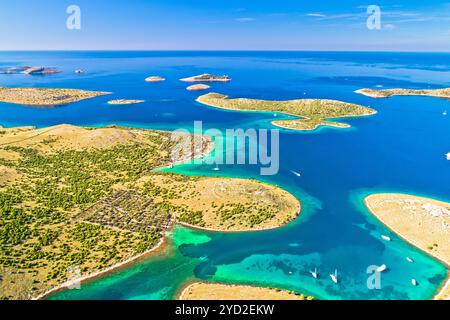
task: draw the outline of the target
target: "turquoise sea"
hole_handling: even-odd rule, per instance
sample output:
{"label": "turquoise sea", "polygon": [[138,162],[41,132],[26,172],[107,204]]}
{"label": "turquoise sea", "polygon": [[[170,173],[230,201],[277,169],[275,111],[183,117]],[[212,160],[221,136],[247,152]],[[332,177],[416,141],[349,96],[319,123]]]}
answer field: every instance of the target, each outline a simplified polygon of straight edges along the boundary
{"label": "turquoise sea", "polygon": [[[62,69],[63,73],[47,76],[0,75],[0,86],[62,87],[109,91],[114,94],[53,109],[35,108],[0,103],[0,125],[7,127],[25,125],[42,127],[63,123],[88,126],[116,124],[142,128],[170,129],[191,128],[195,120],[202,120],[204,128],[271,128],[272,114],[262,113],[230,112],[200,105],[194,101],[201,93],[185,91],[186,84],[177,79],[202,73],[227,74],[234,79],[229,83],[214,83],[210,91],[241,97],[269,99],[320,98],[336,99],[370,106],[378,111],[375,116],[347,119],[352,129],[321,129],[311,132],[280,131],[280,173],[274,176],[260,177],[258,166],[223,166],[218,173],[212,166],[187,164],[175,167],[172,171],[192,175],[217,175],[231,177],[252,177],[283,187],[299,198],[303,206],[302,214],[294,223],[279,229],[265,232],[228,234],[203,232],[176,227],[169,236],[169,244],[165,251],[98,279],[83,284],[80,290],[68,290],[53,295],[51,299],[172,299],[182,285],[194,279],[278,287],[313,295],[320,299],[431,299],[448,274],[446,266],[411,246],[384,227],[368,213],[362,201],[365,195],[376,192],[399,192],[422,195],[450,202],[450,163],[444,156],[450,149],[450,116],[442,115],[445,110],[450,111],[449,100],[426,97],[394,97],[387,99],[374,99],[353,93],[363,87],[378,88],[437,88],[450,86],[450,54],[407,53],[303,52],[216,52],[0,52],[0,66],[29,65],[53,66]],[[368,290],[366,283],[368,266],[384,264],[390,269],[382,274],[381,290]],[[106,101],[114,98],[145,99],[146,103],[127,106],[109,106]],[[143,80],[149,75],[160,75],[168,79],[161,83],[147,83]],[[340,279],[339,285],[333,284],[328,275],[337,269]],[[316,267],[321,278],[315,281],[308,272]],[[74,69],[86,69],[84,76],[74,74]],[[382,241],[381,234],[392,237],[392,242]],[[418,287],[411,286],[411,278],[418,279]],[[407,263],[405,256],[413,257],[415,264]],[[301,177],[292,174],[292,170],[303,173]]]}

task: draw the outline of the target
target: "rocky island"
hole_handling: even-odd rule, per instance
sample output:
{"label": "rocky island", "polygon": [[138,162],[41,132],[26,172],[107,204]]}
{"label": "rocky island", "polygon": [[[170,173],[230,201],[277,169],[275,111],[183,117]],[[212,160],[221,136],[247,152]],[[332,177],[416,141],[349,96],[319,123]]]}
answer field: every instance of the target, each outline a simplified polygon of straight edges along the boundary
{"label": "rocky island", "polygon": [[272,124],[284,128],[296,130],[313,130],[321,126],[329,126],[341,128],[346,128],[350,127],[348,124],[326,120],[347,117],[351,117],[372,115],[377,112],[370,108],[354,104],[334,100],[318,99],[304,99],[280,101],[263,100],[243,98],[230,99],[224,95],[216,93],[209,93],[199,97],[196,101],[209,106],[230,110],[249,111],[278,112],[299,117],[302,119],[279,120],[273,121]]}
{"label": "rocky island", "polygon": [[208,86],[210,85],[200,84],[195,84],[197,85],[192,85],[187,87],[186,90],[191,91],[197,91],[206,90],[212,87]]}
{"label": "rocky island", "polygon": [[205,283],[198,282],[189,285],[181,291],[178,297],[179,300],[312,300],[315,298],[289,291],[270,288],[252,286],[238,285],[233,285],[214,283]]}
{"label": "rocky island", "polygon": [[200,75],[194,76],[186,78],[180,79],[181,81],[188,82],[228,82],[232,80],[230,77],[225,75],[221,76],[214,75],[208,74],[202,74]]}
{"label": "rocky island", "polygon": [[387,98],[393,96],[426,96],[444,98],[450,98],[450,88],[434,89],[398,89],[400,88],[392,89],[373,89],[364,88],[354,92],[368,96],[374,98]]}
{"label": "rocky island", "polygon": [[[411,195],[401,194],[374,194],[369,196],[365,199],[365,203],[371,213],[389,228],[415,246],[440,260],[448,266],[450,263],[450,242],[447,240],[450,233],[450,203],[435,200]],[[450,299],[450,281],[447,282],[435,298],[436,299]]]}
{"label": "rocky island", "polygon": [[108,101],[108,104],[113,105],[125,105],[136,104],[145,102],[144,100],[140,100],[126,99],[115,99],[117,100],[112,100]]}
{"label": "rocky island", "polygon": [[52,67],[37,67],[21,66],[17,66],[15,67],[11,67],[1,71],[1,73],[6,74],[15,74],[19,73],[31,75],[44,75],[55,74],[61,72],[57,69]]}
{"label": "rocky island", "polygon": [[[183,161],[183,156],[174,159],[169,151],[180,143],[187,143],[185,134],[168,132],[115,127],[99,128],[84,128],[68,125],[36,129],[31,127],[13,128],[2,128],[0,136],[0,269],[0,299],[27,299],[41,297],[70,285],[71,268],[76,265],[84,280],[105,273],[155,251],[163,245],[166,232],[176,223],[198,228],[229,231],[253,231],[278,227],[293,220],[298,214],[300,205],[296,198],[284,190],[254,180],[184,176],[153,171],[177,161]],[[201,147],[192,145],[186,146],[191,149],[190,158],[199,157],[212,151],[211,139],[204,137]]]}
{"label": "rocky island", "polygon": [[62,89],[40,88],[18,88],[0,87],[0,102],[2,102],[33,106],[40,106],[49,107],[67,104],[104,95],[110,94],[110,92],[91,91],[74,89]]}
{"label": "rocky island", "polygon": [[150,76],[145,79],[146,82],[161,82],[166,80],[165,78],[158,76]]}

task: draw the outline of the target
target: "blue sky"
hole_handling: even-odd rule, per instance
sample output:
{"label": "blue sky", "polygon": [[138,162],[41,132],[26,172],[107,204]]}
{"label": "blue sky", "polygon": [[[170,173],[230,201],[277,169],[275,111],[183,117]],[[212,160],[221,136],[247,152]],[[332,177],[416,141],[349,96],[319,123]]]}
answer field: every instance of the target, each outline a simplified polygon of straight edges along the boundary
{"label": "blue sky", "polygon": [[[398,51],[450,51],[450,1],[422,0],[397,1],[375,0],[368,2],[361,0],[283,0],[277,1],[195,0],[28,0],[3,1],[0,5],[0,50],[224,50],[375,50]],[[81,8],[81,30],[66,29],[67,7],[73,4]],[[369,30],[366,25],[368,5],[378,5],[381,9],[381,30]]]}

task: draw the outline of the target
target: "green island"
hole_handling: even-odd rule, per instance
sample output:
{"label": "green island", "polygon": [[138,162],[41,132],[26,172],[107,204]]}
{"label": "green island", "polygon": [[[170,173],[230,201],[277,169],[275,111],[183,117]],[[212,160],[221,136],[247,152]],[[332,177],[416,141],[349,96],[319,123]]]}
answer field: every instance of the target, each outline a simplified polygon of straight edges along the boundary
{"label": "green island", "polygon": [[[0,299],[30,299],[40,297],[68,286],[73,275],[71,270],[78,269],[83,281],[111,270],[160,248],[164,244],[165,234],[176,223],[198,228],[220,231],[250,231],[274,228],[290,222],[298,216],[301,205],[296,198],[282,189],[253,180],[220,178],[192,177],[159,172],[154,169],[187,160],[184,156],[173,158],[169,151],[180,143],[187,143],[185,135],[168,132],[111,127],[92,129],[66,125],[38,129],[30,127],[0,128]],[[204,137],[201,147],[191,144],[189,158],[202,156],[212,150],[212,141]]]}
{"label": "green island", "polygon": [[0,87],[0,102],[34,106],[52,107],[54,106],[63,105],[75,102],[100,96],[110,94],[110,92],[90,91],[86,90],[72,89],[37,88],[18,88]]}
{"label": "green island", "polygon": [[450,98],[450,88],[434,89],[404,89],[400,88],[390,89],[375,89],[364,88],[354,92],[368,96],[374,98],[387,98],[393,96],[426,96],[444,98]]}
{"label": "green island", "polygon": [[332,119],[346,117],[350,117],[371,115],[377,112],[370,108],[354,104],[334,100],[318,99],[302,99],[282,101],[276,101],[240,98],[229,99],[226,95],[215,93],[208,93],[197,98],[197,102],[210,106],[229,110],[250,111],[277,112],[300,117],[301,119],[278,120],[272,122],[273,125],[289,129],[298,130],[313,130],[321,126],[330,126],[340,128],[347,128],[351,126],[340,122],[329,121],[326,119]]}

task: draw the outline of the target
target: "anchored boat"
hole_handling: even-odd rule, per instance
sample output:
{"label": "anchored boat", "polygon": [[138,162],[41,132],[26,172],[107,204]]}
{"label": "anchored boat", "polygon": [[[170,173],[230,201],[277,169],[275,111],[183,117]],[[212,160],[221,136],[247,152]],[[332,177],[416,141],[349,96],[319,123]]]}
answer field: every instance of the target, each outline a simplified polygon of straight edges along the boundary
{"label": "anchored boat", "polygon": [[331,278],[333,282],[337,284],[338,282],[338,273],[336,269],[334,274],[330,274],[330,278]]}
{"label": "anchored boat", "polygon": [[377,272],[381,273],[382,272],[386,270],[387,270],[387,266],[384,264],[382,265],[381,266],[377,268]]}

